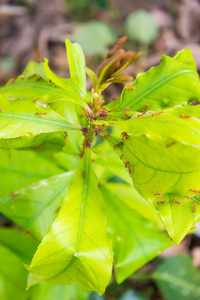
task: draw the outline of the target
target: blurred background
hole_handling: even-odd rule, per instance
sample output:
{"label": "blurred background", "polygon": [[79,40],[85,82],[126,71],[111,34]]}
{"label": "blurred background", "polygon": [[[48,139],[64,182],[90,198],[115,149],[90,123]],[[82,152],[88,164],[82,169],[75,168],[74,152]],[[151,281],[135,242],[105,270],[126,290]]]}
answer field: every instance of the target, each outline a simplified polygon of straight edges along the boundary
{"label": "blurred background", "polygon": [[[18,76],[24,69],[29,60],[34,60],[41,63],[45,57],[49,59],[51,68],[58,74],[64,77],[68,76],[68,65],[66,57],[65,40],[67,38],[74,42],[78,42],[82,47],[86,56],[86,65],[96,71],[108,48],[120,37],[127,34],[128,40],[124,48],[136,51],[142,51],[143,55],[137,63],[129,67],[127,72],[134,77],[140,71],[144,71],[160,63],[161,54],[172,56],[179,50],[190,47],[198,69],[200,69],[200,0],[194,0],[114,0],[4,0],[0,0],[0,86],[4,85],[9,78]],[[199,286],[200,248],[200,229],[196,228],[196,233],[187,236],[179,246],[175,246],[166,251],[135,274],[123,284],[118,287],[114,281],[109,287],[104,298],[93,294],[90,299],[110,299],[133,300],[151,299],[156,300],[167,299],[171,300],[200,299],[193,295],[183,294],[181,284],[175,287],[176,292],[174,295],[174,287],[170,285],[172,281],[184,277],[186,281],[193,277],[194,289]],[[170,274],[174,276],[173,280],[165,281],[164,285],[159,283],[159,278],[148,278],[145,274],[156,269],[157,274]],[[118,84],[112,84],[105,93],[109,100],[118,97],[123,87]],[[0,217],[0,226],[10,226],[9,220]],[[88,79],[88,90],[93,87]]]}
{"label": "blurred background", "polygon": [[[22,72],[25,66],[30,59],[40,62],[46,57],[50,59],[51,67],[61,76],[67,76],[67,62],[64,42],[66,38],[80,43],[86,55],[86,62],[89,67],[96,70],[106,51],[118,38],[124,35],[129,36],[125,48],[137,51],[142,51],[143,55],[139,62],[128,69],[128,73],[135,76],[140,70],[145,70],[159,63],[162,53],[172,56],[179,50],[185,48],[191,48],[197,65],[200,65],[200,1],[196,0],[124,0],[34,0],[0,0],[0,85],[5,84],[10,77],[15,77]],[[119,85],[114,85],[110,88],[107,96],[117,97],[119,93]],[[91,89],[91,83],[89,80],[87,88]]]}

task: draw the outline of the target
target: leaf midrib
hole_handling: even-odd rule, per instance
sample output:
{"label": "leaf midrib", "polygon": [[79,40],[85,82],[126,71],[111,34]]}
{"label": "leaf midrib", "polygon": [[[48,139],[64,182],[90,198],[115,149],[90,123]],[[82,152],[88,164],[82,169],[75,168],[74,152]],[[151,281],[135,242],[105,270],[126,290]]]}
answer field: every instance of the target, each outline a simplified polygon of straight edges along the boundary
{"label": "leaf midrib", "polygon": [[[67,96],[66,100],[68,99],[70,101],[75,102],[79,105],[85,105],[83,106],[88,107],[87,105],[87,101],[83,102],[82,100],[80,104],[77,100],[75,101],[70,99],[68,93],[74,94],[75,92],[79,97],[80,95],[80,99],[83,100],[81,99],[87,100],[86,95],[83,95],[82,91],[80,91],[82,93],[79,93],[79,90],[77,91],[68,91],[58,86],[56,88],[48,86],[49,85],[41,85],[32,83],[20,82],[15,82],[13,88],[14,89],[16,85],[21,86],[29,86],[39,88],[51,90],[55,92],[59,92]],[[9,87],[9,89],[7,89],[9,92],[9,90],[12,85],[11,84],[4,86],[4,90],[5,92],[7,87]],[[73,84],[70,84],[74,87],[75,86],[74,82]]]}
{"label": "leaf midrib", "polygon": [[[134,107],[134,105],[140,101],[140,100],[144,98],[149,94],[151,94],[154,90],[159,88],[159,87],[163,85],[170,80],[180,75],[181,74],[188,73],[192,73],[196,74],[197,73],[193,70],[182,70],[168,77],[167,78],[156,85],[155,85],[145,93],[143,94],[138,98],[135,101],[134,97],[133,100],[132,104],[129,105],[129,108]],[[122,96],[122,102],[121,102],[123,105],[123,98]],[[135,90],[135,94],[136,96],[136,92]]]}
{"label": "leaf midrib", "polygon": [[57,121],[53,121],[46,119],[44,119],[36,117],[31,117],[24,115],[18,115],[14,113],[15,114],[9,113],[5,113],[1,112],[0,115],[0,119],[1,117],[4,118],[21,119],[23,119],[34,122],[39,123],[45,123],[50,124],[54,126],[58,125],[59,126],[64,127],[62,128],[66,129],[70,127],[75,129],[75,128],[79,129],[81,128],[77,125],[71,124],[67,122],[64,119],[62,122]]}
{"label": "leaf midrib", "polygon": [[[85,171],[87,175],[85,179],[86,181],[83,186],[87,187],[85,189],[83,188],[84,192],[83,193],[82,200],[83,198],[82,203],[83,209],[81,209],[80,219],[78,229],[76,242],[75,253],[73,253],[78,255],[80,248],[80,242],[82,233],[82,229],[83,227],[85,210],[87,197],[88,193],[88,188],[89,176],[90,178],[89,174],[88,169],[89,171],[89,164],[90,162],[88,157],[86,160],[86,169]],[[51,279],[58,276],[63,273],[67,271],[73,264],[76,260],[77,260],[78,256],[73,256],[67,266],[61,271],[49,279]]]}

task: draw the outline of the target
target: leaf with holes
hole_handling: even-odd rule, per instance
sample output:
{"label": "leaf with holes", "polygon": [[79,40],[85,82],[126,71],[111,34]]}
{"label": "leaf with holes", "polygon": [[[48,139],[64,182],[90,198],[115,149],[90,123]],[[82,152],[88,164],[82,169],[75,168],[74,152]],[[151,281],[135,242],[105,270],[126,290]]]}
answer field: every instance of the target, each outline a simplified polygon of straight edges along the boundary
{"label": "leaf with holes", "polygon": [[104,290],[110,279],[112,266],[112,255],[111,246],[106,233],[106,226],[101,193],[98,187],[98,182],[93,170],[91,162],[89,149],[87,149],[69,188],[68,194],[62,205],[61,211],[49,231],[40,244],[30,266],[30,270],[33,274],[29,277],[29,286],[33,285],[37,282],[43,281],[47,281],[51,283],[57,283],[70,284],[74,281],[89,290],[96,290],[99,294],[103,294]]}

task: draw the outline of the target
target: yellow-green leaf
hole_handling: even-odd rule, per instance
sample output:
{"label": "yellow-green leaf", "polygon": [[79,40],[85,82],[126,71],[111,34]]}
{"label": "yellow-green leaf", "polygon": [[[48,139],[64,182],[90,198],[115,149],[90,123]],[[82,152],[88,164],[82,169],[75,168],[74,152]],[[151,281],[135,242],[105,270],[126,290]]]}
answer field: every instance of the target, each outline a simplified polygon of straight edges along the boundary
{"label": "yellow-green leaf", "polygon": [[74,281],[89,290],[96,290],[99,294],[103,294],[104,290],[110,279],[112,267],[112,252],[110,242],[106,233],[106,226],[101,193],[98,187],[98,181],[92,167],[90,155],[90,150],[87,148],[79,167],[72,180],[67,197],[63,202],[59,215],[46,235],[39,246],[30,266],[30,270],[33,274],[29,280],[29,286],[43,280],[50,282],[50,283],[69,284]]}

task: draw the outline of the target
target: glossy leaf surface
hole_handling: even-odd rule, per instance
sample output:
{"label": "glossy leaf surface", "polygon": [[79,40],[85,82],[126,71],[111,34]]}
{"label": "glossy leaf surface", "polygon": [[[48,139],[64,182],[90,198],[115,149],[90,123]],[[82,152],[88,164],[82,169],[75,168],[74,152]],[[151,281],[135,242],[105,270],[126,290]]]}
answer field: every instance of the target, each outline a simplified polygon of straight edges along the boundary
{"label": "glossy leaf surface", "polygon": [[121,102],[118,109],[122,110],[127,108],[137,111],[144,109],[148,104],[150,110],[161,110],[166,107],[172,107],[176,105],[184,105],[194,100],[198,100],[200,96],[200,89],[199,76],[196,70],[196,65],[191,53],[190,48],[182,51],[178,52],[176,56],[172,58],[162,54],[162,60],[159,66],[151,68],[150,70],[145,73],[140,73],[133,84],[124,88],[121,98]]}
{"label": "glossy leaf surface", "polygon": [[198,269],[193,266],[191,258],[188,256],[182,255],[184,256],[175,256],[170,258],[163,262],[151,276],[156,282],[159,288],[164,296],[167,300],[175,299],[180,300],[186,300],[191,299],[196,300],[200,298],[200,289],[199,285],[200,279],[200,273]]}
{"label": "glossy leaf surface", "polygon": [[68,194],[62,205],[59,215],[39,246],[30,266],[30,270],[33,274],[28,281],[30,286],[41,280],[47,280],[51,283],[58,283],[69,284],[73,281],[77,282],[83,287],[89,290],[96,290],[100,294],[104,293],[105,288],[109,281],[111,275],[112,261],[112,253],[110,243],[106,233],[106,226],[101,193],[98,187],[98,182],[93,170],[91,162],[89,149],[86,149],[86,152],[75,175],[69,188]]}
{"label": "glossy leaf surface", "polygon": [[45,180],[40,181],[29,186],[21,190],[17,191],[6,197],[0,201],[0,212],[2,213],[29,233],[31,234],[39,240],[41,240],[46,233],[48,232],[49,228],[55,219],[60,210],[62,201],[65,197],[67,193],[68,189],[73,173],[72,172],[68,173],[65,173],[51,177]]}
{"label": "glossy leaf surface", "polygon": [[[172,243],[168,237],[161,231],[156,228],[155,224],[144,218],[140,214],[124,201],[124,196],[116,193],[113,185],[106,184],[108,185],[101,187],[105,201],[108,221],[108,231],[112,239],[115,263],[115,267],[117,282],[120,283],[143,265],[152,259],[165,249],[172,245]],[[134,196],[132,200],[134,202]]]}

